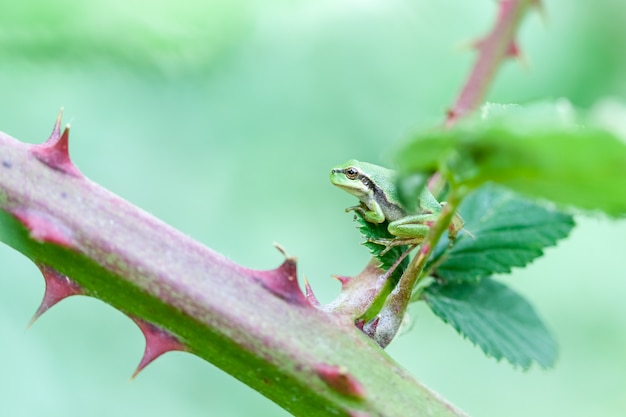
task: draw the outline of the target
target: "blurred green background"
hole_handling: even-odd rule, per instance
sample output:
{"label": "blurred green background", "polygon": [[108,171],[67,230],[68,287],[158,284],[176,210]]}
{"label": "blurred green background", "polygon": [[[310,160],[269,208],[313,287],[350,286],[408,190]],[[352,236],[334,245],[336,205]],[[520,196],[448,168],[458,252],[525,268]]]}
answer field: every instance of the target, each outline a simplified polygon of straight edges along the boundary
{"label": "blurred green background", "polygon": [[[0,130],[29,143],[46,140],[59,108],[65,106],[65,121],[72,123],[71,152],[78,167],[91,179],[245,266],[257,268],[274,268],[282,259],[271,243],[278,242],[299,259],[299,266],[323,301],[331,300],[340,287],[329,275],[357,273],[369,257],[345,208],[354,201],[328,184],[328,168],[351,157],[386,164],[398,143],[413,130],[438,124],[460,88],[474,55],[458,47],[485,32],[496,13],[492,0],[284,0],[136,1],[27,0],[0,5]],[[391,344],[387,351],[424,383],[473,416],[626,416],[626,283],[623,270],[626,224],[596,216],[582,217],[570,239],[547,251],[546,257],[502,279],[529,298],[560,341],[560,359],[554,369],[522,372],[488,358],[421,306],[411,308],[413,327]],[[54,308],[27,331],[23,330],[43,295],[43,279],[28,260],[4,245],[0,247],[0,416],[287,416],[283,410],[214,367],[188,354],[170,353],[152,364],[131,383],[127,382],[144,350],[142,336],[130,320],[97,300],[75,296]],[[526,64],[506,63],[489,95],[490,101],[519,103],[542,98],[567,97],[583,108],[607,97],[626,98],[626,3],[618,0],[585,1],[545,0],[546,20],[533,13],[527,17],[520,35]]]}

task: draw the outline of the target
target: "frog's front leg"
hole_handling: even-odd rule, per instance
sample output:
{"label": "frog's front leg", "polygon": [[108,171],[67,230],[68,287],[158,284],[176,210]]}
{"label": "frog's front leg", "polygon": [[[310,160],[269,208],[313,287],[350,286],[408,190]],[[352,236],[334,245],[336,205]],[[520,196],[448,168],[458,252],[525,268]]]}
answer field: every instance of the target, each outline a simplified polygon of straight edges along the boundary
{"label": "frog's front leg", "polygon": [[385,217],[384,213],[379,205],[375,202],[371,202],[369,206],[362,202],[359,206],[354,206],[346,208],[346,212],[355,211],[359,213],[367,222],[379,224],[385,221]]}

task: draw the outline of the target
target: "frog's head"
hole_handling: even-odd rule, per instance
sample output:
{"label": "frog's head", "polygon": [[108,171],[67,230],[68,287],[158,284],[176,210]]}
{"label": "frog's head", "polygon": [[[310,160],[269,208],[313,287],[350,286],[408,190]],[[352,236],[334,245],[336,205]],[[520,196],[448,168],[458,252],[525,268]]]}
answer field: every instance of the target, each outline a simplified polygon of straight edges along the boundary
{"label": "frog's head", "polygon": [[364,173],[362,167],[363,163],[356,160],[350,160],[333,168],[330,173],[330,180],[332,184],[359,198],[366,196],[372,192],[371,188],[368,186],[369,182],[369,178]]}

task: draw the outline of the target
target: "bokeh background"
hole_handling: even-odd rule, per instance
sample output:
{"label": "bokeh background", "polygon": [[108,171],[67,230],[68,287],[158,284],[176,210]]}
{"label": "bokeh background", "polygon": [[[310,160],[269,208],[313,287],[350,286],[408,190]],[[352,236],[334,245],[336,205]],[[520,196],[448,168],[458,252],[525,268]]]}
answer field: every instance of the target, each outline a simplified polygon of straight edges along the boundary
{"label": "bokeh background", "polygon": [[[487,30],[496,13],[492,0],[240,0],[180,1],[96,0],[24,0],[0,4],[0,130],[29,143],[46,140],[60,106],[65,106],[65,121],[72,123],[71,152],[76,164],[88,177],[241,264],[256,268],[272,268],[282,259],[271,243],[278,242],[299,258],[299,266],[323,301],[330,301],[340,288],[330,274],[356,274],[369,258],[349,215],[342,210],[354,201],[328,183],[328,168],[351,157],[387,165],[398,143],[414,130],[439,123],[458,91],[475,56],[462,47]],[[554,369],[521,371],[487,357],[420,305],[411,308],[413,327],[393,342],[387,351],[419,379],[473,416],[584,416],[623,417],[626,413],[626,278],[624,263],[626,224],[596,215],[578,217],[579,226],[571,236],[529,267],[502,279],[530,299],[560,342],[560,358]],[[34,265],[4,244],[0,249],[0,416],[287,416],[286,412],[220,370],[188,354],[170,353],[156,361],[132,382],[128,381],[144,349],[143,337],[132,322],[112,308],[96,300],[75,296],[52,309],[26,332],[25,327],[43,295],[44,283]],[[619,0],[545,0],[545,15],[529,14],[520,33],[524,61],[506,63],[489,94],[490,101],[516,103],[564,96],[583,109],[607,97],[626,99],[626,3]]]}

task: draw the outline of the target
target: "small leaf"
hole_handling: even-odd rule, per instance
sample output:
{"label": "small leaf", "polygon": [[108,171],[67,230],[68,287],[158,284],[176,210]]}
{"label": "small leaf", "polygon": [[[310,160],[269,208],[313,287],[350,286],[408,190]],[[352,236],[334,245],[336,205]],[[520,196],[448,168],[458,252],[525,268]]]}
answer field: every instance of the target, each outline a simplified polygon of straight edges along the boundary
{"label": "small leaf", "polygon": [[[381,263],[380,268],[386,271],[394,264],[407,248],[407,246],[397,246],[393,247],[383,255],[382,251],[387,247],[383,245],[369,240],[392,239],[395,237],[387,230],[388,225],[388,221],[378,224],[367,222],[359,213],[355,213],[355,218],[360,232],[363,236],[365,240],[362,244],[367,247],[372,255]],[[392,280],[397,282],[408,265],[409,260],[406,257],[398,266],[391,276]]]}
{"label": "small leaf", "polygon": [[461,334],[482,349],[485,354],[499,360],[504,358],[513,365],[528,369],[534,362],[545,368],[552,366],[557,358],[556,342],[530,304],[521,296],[506,286],[486,277],[478,285],[466,283],[443,286],[439,284],[433,284],[426,288],[423,297],[434,313],[445,322],[451,325]]}
{"label": "small leaf", "polygon": [[616,134],[604,129],[591,119],[587,120],[574,112],[568,104],[561,101],[553,104],[539,104],[525,108],[520,106],[494,107],[487,109],[488,117],[481,120],[476,118],[459,124],[454,129],[427,132],[415,138],[398,153],[398,163],[402,179],[416,172],[440,171],[453,184],[473,189],[490,180],[527,195],[550,200],[560,205],[577,207],[587,210],[601,210],[612,216],[626,215],[626,143]]}
{"label": "small leaf", "polygon": [[[436,268],[435,275],[447,281],[475,281],[496,273],[509,273],[512,267],[520,267],[524,266],[543,254],[543,248],[555,245],[558,240],[568,236],[574,225],[574,220],[570,215],[531,201],[501,187],[491,184],[487,184],[466,197],[459,210],[465,221],[464,233],[459,236],[454,245],[445,255],[443,262]],[[434,252],[433,259],[438,259],[448,247],[448,239],[444,236]]]}

